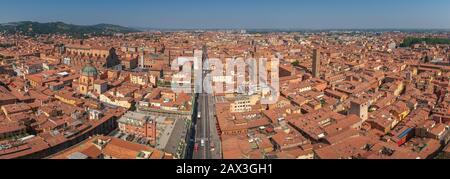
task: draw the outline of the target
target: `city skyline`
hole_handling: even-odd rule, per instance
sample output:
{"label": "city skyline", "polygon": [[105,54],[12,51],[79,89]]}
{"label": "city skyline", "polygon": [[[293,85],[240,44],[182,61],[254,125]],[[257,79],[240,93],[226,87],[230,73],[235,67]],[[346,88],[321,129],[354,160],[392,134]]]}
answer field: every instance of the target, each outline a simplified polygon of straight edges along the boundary
{"label": "city skyline", "polygon": [[450,22],[449,1],[437,0],[431,3],[423,0],[415,0],[411,1],[399,0],[394,2],[385,0],[371,2],[354,0],[334,1],[326,0],[312,1],[308,0],[300,1],[285,0],[280,2],[265,0],[260,1],[248,0],[242,2],[233,0],[216,2],[202,0],[184,1],[177,0],[161,1],[152,1],[136,0],[131,3],[125,3],[114,0],[107,1],[103,0],[97,0],[88,4],[82,4],[77,1],[68,1],[60,2],[53,0],[44,0],[38,4],[25,0],[11,1],[5,0],[7,5],[0,7],[0,23],[23,21],[53,22],[60,21],[73,24],[88,25],[102,23],[115,24],[130,27],[172,29],[450,29]]}
{"label": "city skyline", "polygon": [[[105,0],[86,1],[26,0],[0,0],[0,119],[0,161],[6,159],[100,159],[135,159],[166,160],[154,166],[147,166],[150,174],[206,176],[229,175],[263,176],[296,173],[299,165],[283,166],[274,160],[323,159],[358,159],[379,160],[408,159],[450,159],[450,11],[450,1],[438,0],[426,3],[422,0],[373,1],[349,0],[334,1],[330,0],[304,1],[281,0],[211,1],[201,0],[133,1]],[[206,160],[207,162],[191,162],[191,160]],[[369,172],[379,170],[365,167]]]}

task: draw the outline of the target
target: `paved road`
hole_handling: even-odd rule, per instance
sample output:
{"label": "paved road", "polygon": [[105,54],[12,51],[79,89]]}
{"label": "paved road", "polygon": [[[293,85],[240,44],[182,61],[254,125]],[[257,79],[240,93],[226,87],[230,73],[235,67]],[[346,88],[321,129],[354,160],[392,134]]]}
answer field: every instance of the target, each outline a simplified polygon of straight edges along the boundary
{"label": "paved road", "polygon": [[[200,118],[197,119],[196,138],[195,140],[197,147],[194,152],[194,158],[197,159],[209,159],[211,158],[210,153],[210,147],[209,143],[210,139],[210,130],[208,116],[209,116],[209,112],[207,109],[208,104],[207,95],[203,94],[200,94],[199,99],[199,110]],[[204,142],[202,145],[202,141]]]}
{"label": "paved road", "polygon": [[[212,94],[201,93],[199,96],[197,101],[198,105],[198,111],[200,115],[200,118],[197,118],[196,122],[195,135],[195,142],[194,146],[197,145],[198,149],[194,147],[193,156],[194,159],[222,159],[221,144],[220,137],[219,137],[216,126],[215,111],[215,100]],[[209,71],[204,69],[203,74],[203,80]],[[206,58],[206,47],[204,50],[204,61]],[[202,146],[202,141],[204,142]]]}
{"label": "paved road", "polygon": [[[221,159],[222,157],[221,147],[221,143],[219,135],[216,128],[217,124],[215,117],[214,110],[215,106],[214,101],[215,101],[212,95],[200,94],[199,99],[199,109],[202,118],[197,119],[196,133],[195,138],[195,142],[198,146],[198,150],[195,150],[193,157],[195,159]],[[201,142],[203,140],[204,144],[203,146]]]}

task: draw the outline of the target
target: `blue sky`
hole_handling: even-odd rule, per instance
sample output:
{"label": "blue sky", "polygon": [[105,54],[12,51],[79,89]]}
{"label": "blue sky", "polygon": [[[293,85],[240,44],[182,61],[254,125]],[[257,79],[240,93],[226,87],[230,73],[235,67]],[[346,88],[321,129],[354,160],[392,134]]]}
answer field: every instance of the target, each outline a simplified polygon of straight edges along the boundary
{"label": "blue sky", "polygon": [[28,20],[44,22],[59,21],[77,24],[86,24],[109,23],[127,26],[163,28],[301,28],[312,29],[339,28],[450,28],[450,0],[445,0],[0,0],[0,23]]}

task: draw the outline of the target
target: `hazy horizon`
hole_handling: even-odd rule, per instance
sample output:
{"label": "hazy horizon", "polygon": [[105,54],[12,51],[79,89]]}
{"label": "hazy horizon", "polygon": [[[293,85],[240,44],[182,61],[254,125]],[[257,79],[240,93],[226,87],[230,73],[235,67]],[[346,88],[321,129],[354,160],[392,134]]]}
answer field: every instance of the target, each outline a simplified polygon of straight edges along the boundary
{"label": "hazy horizon", "polygon": [[54,22],[58,21],[76,25],[111,24],[137,28],[160,29],[276,29],[309,30],[360,29],[450,29],[450,1],[446,0],[397,0],[393,1],[387,0],[370,1],[356,0],[281,0],[277,1],[271,0],[244,0],[240,1],[234,0],[213,1],[207,0],[169,0],[161,1],[131,0],[127,2],[115,0],[95,0],[87,1],[73,1],[42,0],[37,3],[32,0],[4,0],[0,8],[0,22],[5,23],[23,21]]}

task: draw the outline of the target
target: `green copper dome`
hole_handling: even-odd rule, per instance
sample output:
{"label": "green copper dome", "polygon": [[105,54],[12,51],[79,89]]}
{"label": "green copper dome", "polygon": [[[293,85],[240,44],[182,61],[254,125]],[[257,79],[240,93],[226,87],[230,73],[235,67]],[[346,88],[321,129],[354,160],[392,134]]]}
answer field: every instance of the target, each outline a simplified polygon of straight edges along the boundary
{"label": "green copper dome", "polygon": [[98,72],[96,68],[90,64],[87,65],[83,68],[81,72],[83,76],[97,76],[98,74]]}

